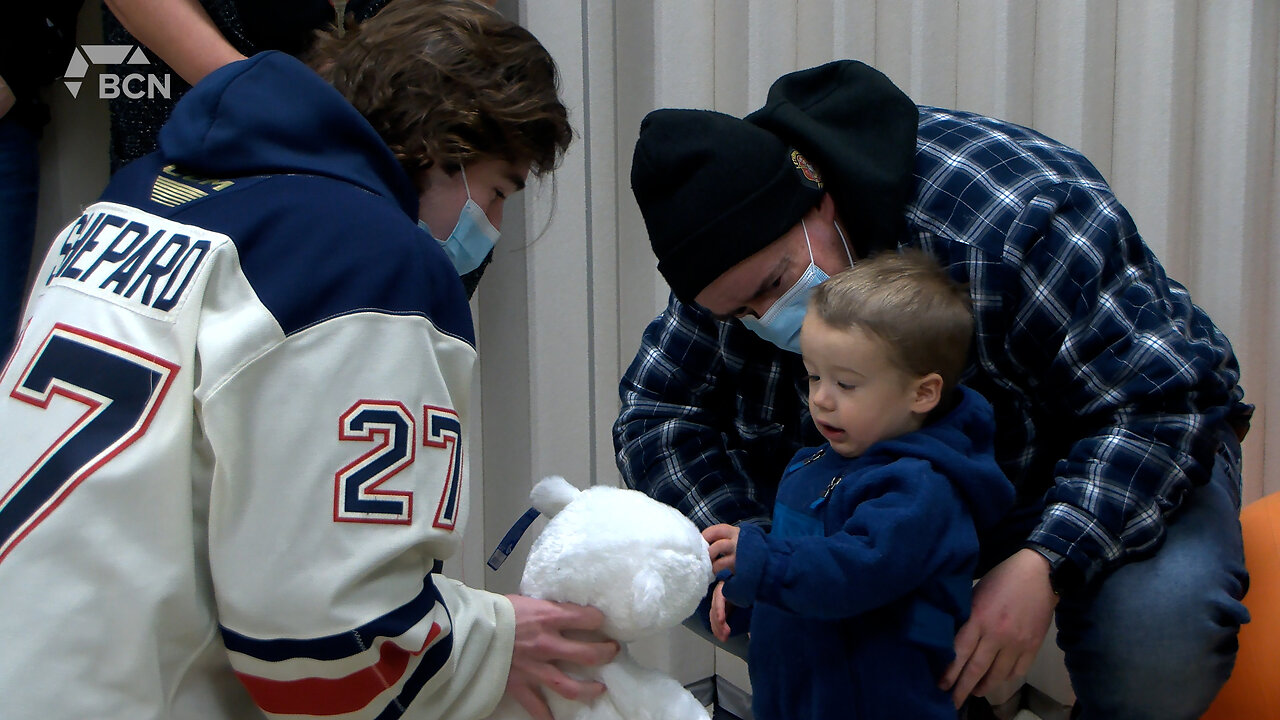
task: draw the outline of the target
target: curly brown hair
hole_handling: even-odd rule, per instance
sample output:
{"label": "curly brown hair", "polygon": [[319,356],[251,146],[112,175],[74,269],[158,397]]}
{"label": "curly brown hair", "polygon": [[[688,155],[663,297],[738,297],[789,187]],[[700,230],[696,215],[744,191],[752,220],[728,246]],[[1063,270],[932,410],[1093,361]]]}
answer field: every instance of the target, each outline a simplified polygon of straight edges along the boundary
{"label": "curly brown hair", "polygon": [[560,96],[558,66],[532,33],[476,0],[400,0],[391,2],[375,16],[342,32],[321,33],[304,59],[371,123],[415,182],[424,170],[439,162],[450,175],[461,165],[479,159],[497,158],[520,164],[527,162],[535,177],[553,171],[574,137]]}

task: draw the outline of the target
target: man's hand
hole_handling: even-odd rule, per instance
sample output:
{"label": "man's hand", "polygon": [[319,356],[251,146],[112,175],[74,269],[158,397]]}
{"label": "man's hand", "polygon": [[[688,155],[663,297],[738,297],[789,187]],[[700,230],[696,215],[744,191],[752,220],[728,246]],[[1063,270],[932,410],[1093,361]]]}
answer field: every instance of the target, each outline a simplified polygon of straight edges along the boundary
{"label": "man's hand", "polygon": [[598,609],[565,603],[558,603],[517,595],[507,595],[515,610],[516,626],[512,663],[505,692],[519,703],[534,720],[554,720],[540,689],[545,686],[567,699],[589,702],[604,692],[605,688],[601,683],[574,679],[557,667],[556,663],[564,662],[587,666],[601,665],[612,660],[621,649],[615,641],[574,639],[570,635],[580,636],[598,632],[604,621],[604,616]]}
{"label": "man's hand", "polygon": [[739,534],[739,528],[735,526],[726,524],[718,524],[706,528],[702,533],[703,537],[709,544],[709,551],[713,572],[718,573],[724,570],[734,571],[736,559],[736,547]]}
{"label": "man's hand", "polygon": [[955,707],[960,707],[969,695],[982,696],[1004,681],[1025,675],[1046,635],[1058,599],[1049,582],[1049,561],[1034,550],[1022,549],[988,572],[975,586],[970,619],[958,631],[955,641],[956,657],[944,673],[939,685],[943,690],[951,690]]}

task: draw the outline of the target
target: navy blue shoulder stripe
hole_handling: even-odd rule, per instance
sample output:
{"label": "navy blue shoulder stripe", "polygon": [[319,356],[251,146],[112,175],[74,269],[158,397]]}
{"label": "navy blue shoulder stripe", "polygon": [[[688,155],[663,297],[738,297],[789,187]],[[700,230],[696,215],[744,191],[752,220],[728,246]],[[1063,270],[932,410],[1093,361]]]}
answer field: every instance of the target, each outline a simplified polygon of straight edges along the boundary
{"label": "navy blue shoulder stripe", "polygon": [[[263,639],[252,638],[220,625],[220,630],[224,644],[228,650],[266,661],[277,662],[298,658],[308,658],[325,661],[338,660],[358,654],[372,646],[378,637],[394,638],[401,635],[417,623],[443,601],[433,582],[432,575],[424,577],[423,590],[412,600],[390,612],[360,627],[332,635],[306,639],[289,639],[285,638]],[[440,644],[452,645],[451,641]]]}
{"label": "navy blue shoulder stripe", "polygon": [[149,156],[118,172],[102,199],[134,206],[152,213],[228,235],[236,245],[242,269],[258,296],[288,335],[329,319],[360,312],[424,316],[442,331],[475,346],[470,310],[457,272],[437,244],[421,231],[395,201],[338,179],[311,175],[280,175],[235,179],[222,189],[170,208],[151,199],[156,178],[166,173],[158,156]]}

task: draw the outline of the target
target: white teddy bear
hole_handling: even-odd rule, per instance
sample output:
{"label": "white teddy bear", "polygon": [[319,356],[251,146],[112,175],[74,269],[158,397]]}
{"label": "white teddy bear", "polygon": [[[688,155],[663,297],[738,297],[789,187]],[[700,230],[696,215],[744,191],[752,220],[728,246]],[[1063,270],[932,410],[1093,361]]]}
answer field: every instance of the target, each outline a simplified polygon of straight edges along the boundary
{"label": "white teddy bear", "polygon": [[[588,704],[567,700],[549,690],[543,692],[556,720],[706,720],[708,714],[694,696],[669,676],[634,662],[624,643],[673,628],[694,612],[713,579],[708,547],[695,525],[673,508],[636,491],[597,485],[582,492],[561,477],[548,477],[537,484],[530,495],[533,507],[551,518],[530,550],[520,587],[521,593],[535,598],[594,606],[605,616],[603,632],[623,645],[613,662],[594,668],[570,667],[572,674],[604,683],[608,691]],[[506,700],[491,718],[529,718],[517,704]]]}

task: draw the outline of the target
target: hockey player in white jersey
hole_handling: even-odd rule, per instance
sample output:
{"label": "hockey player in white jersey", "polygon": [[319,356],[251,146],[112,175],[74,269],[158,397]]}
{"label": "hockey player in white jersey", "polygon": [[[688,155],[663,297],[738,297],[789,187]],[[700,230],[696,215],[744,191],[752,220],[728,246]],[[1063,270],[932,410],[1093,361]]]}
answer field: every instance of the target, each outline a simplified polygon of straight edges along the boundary
{"label": "hockey player in white jersey", "polygon": [[615,644],[566,639],[562,631],[599,628],[599,611],[474,590],[440,574],[439,563],[457,550],[466,515],[468,395],[476,352],[463,275],[473,288],[501,224],[502,200],[557,163],[571,137],[552,58],[527,31],[471,0],[393,3],[366,24],[318,43],[308,66],[284,54],[264,53],[215,71],[181,101],[160,136],[160,150],[119,171],[101,197],[60,233],[40,269],[16,348],[0,375],[0,711],[5,720],[292,717],[465,719],[484,717],[508,691],[536,717],[550,719],[540,692],[591,697],[603,688],[562,675],[552,662],[602,663],[613,656]]}

